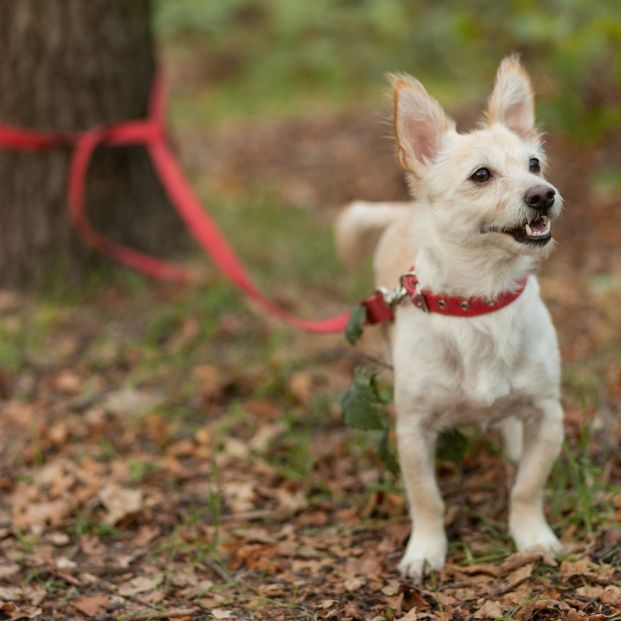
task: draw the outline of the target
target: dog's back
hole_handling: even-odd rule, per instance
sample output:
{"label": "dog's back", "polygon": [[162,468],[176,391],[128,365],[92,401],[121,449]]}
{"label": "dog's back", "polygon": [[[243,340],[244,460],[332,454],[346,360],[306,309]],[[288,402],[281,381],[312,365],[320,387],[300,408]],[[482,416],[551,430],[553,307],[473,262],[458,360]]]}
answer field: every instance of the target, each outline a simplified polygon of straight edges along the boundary
{"label": "dog's back", "polygon": [[344,208],[336,222],[336,240],[338,252],[345,266],[351,270],[372,255],[375,275],[375,284],[391,287],[396,285],[400,276],[412,265],[414,258],[412,241],[410,237],[414,206],[409,202],[382,202],[376,203],[356,201]]}

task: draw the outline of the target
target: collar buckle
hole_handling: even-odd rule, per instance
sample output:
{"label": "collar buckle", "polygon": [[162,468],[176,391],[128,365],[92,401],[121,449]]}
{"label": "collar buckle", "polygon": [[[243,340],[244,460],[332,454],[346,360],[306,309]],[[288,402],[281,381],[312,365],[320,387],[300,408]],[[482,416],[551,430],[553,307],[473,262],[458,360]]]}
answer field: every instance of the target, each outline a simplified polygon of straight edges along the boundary
{"label": "collar buckle", "polygon": [[406,293],[410,298],[413,304],[422,311],[429,314],[430,310],[427,301],[423,293],[413,268],[400,276],[399,282],[401,287],[406,290]]}
{"label": "collar buckle", "polygon": [[380,294],[385,304],[391,309],[392,309],[406,297],[408,293],[405,287],[400,283],[395,289],[390,289],[386,287],[380,286],[377,287],[376,292]]}
{"label": "collar buckle", "polygon": [[417,290],[411,299],[414,305],[421,310],[426,313],[430,312],[424,295],[417,285]]}

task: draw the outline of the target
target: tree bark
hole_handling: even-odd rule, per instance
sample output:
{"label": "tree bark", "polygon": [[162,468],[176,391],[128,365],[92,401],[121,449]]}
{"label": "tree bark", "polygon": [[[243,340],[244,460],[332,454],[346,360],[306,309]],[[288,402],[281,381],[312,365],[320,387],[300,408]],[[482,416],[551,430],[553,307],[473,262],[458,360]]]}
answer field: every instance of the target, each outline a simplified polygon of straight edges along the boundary
{"label": "tree bark", "polygon": [[[5,0],[0,6],[0,123],[30,128],[63,131],[80,130],[103,124],[144,117],[155,67],[149,0]],[[97,262],[96,255],[77,239],[71,227],[66,208],[68,148],[36,153],[3,152],[0,147],[0,286],[28,285],[48,275],[50,267],[63,270],[62,279],[76,280]],[[161,255],[179,247],[182,227],[168,203],[142,146],[101,148],[92,161],[87,186],[88,215],[98,229],[120,242]]]}

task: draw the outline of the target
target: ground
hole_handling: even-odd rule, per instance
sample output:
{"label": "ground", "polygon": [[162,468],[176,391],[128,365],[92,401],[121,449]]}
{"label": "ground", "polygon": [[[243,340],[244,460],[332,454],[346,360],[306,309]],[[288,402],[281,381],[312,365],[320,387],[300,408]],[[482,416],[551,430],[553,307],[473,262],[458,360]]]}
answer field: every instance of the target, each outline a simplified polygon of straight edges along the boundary
{"label": "ground", "polygon": [[[566,211],[555,230],[559,246],[541,272],[542,290],[558,328],[564,363],[563,386],[567,442],[546,489],[546,508],[552,526],[566,546],[560,559],[514,554],[506,529],[507,485],[513,474],[499,453],[497,439],[473,433],[463,462],[439,461],[438,468],[447,506],[447,527],[451,543],[447,567],[420,587],[400,579],[395,568],[410,529],[399,479],[386,470],[376,452],[377,438],[345,427],[339,401],[359,363],[382,370],[382,380],[389,384],[390,373],[372,360],[379,352],[377,334],[369,335],[354,349],[340,336],[313,336],[282,326],[256,310],[219,277],[206,257],[196,254],[190,259],[200,273],[200,284],[184,287],[147,281],[119,270],[102,276],[79,294],[52,287],[38,295],[0,293],[0,615],[1,619],[285,619],[621,619],[621,286],[621,214],[613,197],[619,188],[606,172],[619,159],[618,141],[586,146],[558,136],[548,138],[552,167],[550,178],[566,197]],[[367,273],[345,276],[335,259],[330,230],[338,206],[352,198],[384,199],[405,197],[405,186],[393,160],[379,106],[367,105],[330,110],[311,109],[290,117],[196,127],[196,116],[174,114],[175,144],[195,186],[265,289],[283,304],[309,319],[348,309],[368,287]]]}

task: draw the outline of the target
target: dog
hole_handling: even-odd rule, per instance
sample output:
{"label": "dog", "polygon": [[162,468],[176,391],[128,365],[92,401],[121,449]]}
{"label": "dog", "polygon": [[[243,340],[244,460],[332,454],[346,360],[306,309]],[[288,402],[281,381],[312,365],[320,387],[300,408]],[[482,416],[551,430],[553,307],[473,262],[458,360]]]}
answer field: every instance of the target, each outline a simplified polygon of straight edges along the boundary
{"label": "dog", "polygon": [[[397,158],[407,177],[413,200],[405,203],[352,203],[342,211],[336,226],[337,246],[345,263],[356,266],[372,252],[376,286],[394,289],[391,303],[394,319],[384,333],[394,370],[394,397],[398,454],[413,528],[399,567],[402,576],[421,580],[430,568],[438,571],[446,564],[447,540],[443,522],[444,504],[435,478],[435,445],[439,432],[450,427],[473,424],[499,429],[507,456],[517,464],[516,478],[510,494],[509,529],[518,551],[539,550],[552,554],[561,551],[561,544],[545,520],[543,508],[543,487],[563,442],[563,412],[560,400],[560,357],[554,325],[540,294],[535,272],[540,260],[547,256],[555,243],[550,228],[562,210],[562,199],[557,189],[544,178],[546,160],[534,115],[534,99],[530,78],[515,55],[501,61],[482,124],[470,133],[457,133],[455,123],[418,80],[404,74],[391,76]],[[425,312],[425,291],[440,312],[443,302],[457,300],[463,309],[486,300],[491,309],[474,316]],[[416,274],[416,292],[409,296],[399,282],[410,273]],[[495,301],[509,296],[512,302],[494,309]]]}

